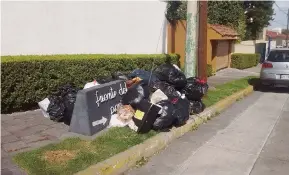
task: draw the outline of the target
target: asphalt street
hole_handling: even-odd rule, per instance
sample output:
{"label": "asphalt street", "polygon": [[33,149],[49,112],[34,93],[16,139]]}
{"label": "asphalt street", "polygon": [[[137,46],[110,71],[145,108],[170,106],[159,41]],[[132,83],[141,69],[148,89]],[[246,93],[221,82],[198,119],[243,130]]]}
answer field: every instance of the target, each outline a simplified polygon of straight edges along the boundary
{"label": "asphalt street", "polygon": [[288,175],[289,169],[289,98],[288,92],[281,93],[277,91],[275,92],[256,92],[236,103],[216,117],[201,126],[196,130],[186,134],[172,143],[164,150],[149,159],[147,163],[141,167],[132,169],[124,174],[131,175],[146,175],[150,174],[163,175],[247,175]]}

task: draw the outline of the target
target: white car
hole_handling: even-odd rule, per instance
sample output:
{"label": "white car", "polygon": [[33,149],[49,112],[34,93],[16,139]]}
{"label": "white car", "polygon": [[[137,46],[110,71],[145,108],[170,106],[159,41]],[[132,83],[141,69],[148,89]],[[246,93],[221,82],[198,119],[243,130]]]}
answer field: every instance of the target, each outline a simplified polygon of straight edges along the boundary
{"label": "white car", "polygon": [[289,48],[283,48],[281,49],[275,49],[271,50],[267,58],[263,64],[262,63],[262,68],[260,73],[260,77],[262,85],[284,85],[289,87]]}

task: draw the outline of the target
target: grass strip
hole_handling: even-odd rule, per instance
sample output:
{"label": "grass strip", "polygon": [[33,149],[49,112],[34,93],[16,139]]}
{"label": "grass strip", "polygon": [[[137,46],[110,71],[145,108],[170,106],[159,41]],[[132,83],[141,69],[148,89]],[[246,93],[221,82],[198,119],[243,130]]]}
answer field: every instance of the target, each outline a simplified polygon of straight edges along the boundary
{"label": "grass strip", "polygon": [[232,81],[215,87],[216,89],[214,90],[210,90],[202,100],[203,100],[203,103],[207,106],[205,107],[209,107],[221,100],[243,89],[244,89],[250,85],[250,81],[252,81],[257,78],[255,77],[252,76],[248,77]]}
{"label": "grass strip", "polygon": [[[20,153],[13,158],[15,162],[29,174],[38,175],[52,175],[50,174],[58,175],[73,174],[95,164],[126,150],[131,147],[141,143],[147,139],[157,134],[154,130],[146,134],[139,134],[126,127],[124,128],[112,128],[110,129],[102,135],[91,141],[83,140],[79,138],[69,138],[55,144],[51,144],[31,151]],[[207,107],[208,107],[240,90],[245,89],[249,84],[249,80],[254,77],[247,77],[242,79],[237,80],[217,86],[215,90],[210,90],[203,101]]]}

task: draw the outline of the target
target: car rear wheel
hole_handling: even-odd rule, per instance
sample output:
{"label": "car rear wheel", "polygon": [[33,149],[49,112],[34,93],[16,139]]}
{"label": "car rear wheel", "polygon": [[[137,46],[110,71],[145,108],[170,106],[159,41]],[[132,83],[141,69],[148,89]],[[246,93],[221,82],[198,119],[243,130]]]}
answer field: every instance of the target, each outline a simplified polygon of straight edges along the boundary
{"label": "car rear wheel", "polygon": [[259,82],[255,84],[254,89],[256,91],[266,92],[269,91],[269,90],[272,86],[273,85],[262,82],[262,80],[259,81]]}

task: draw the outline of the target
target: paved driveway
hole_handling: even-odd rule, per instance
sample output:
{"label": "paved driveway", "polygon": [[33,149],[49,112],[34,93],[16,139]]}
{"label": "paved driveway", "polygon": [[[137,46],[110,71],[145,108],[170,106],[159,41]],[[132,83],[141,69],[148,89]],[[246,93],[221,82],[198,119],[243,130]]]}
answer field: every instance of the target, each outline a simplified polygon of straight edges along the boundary
{"label": "paved driveway", "polygon": [[208,82],[209,86],[214,87],[220,84],[221,84],[234,80],[242,78],[249,76],[259,76],[261,68],[261,65],[256,66],[258,67],[248,68],[250,69],[241,70],[230,68],[224,69],[217,72],[216,75],[208,78]]}

